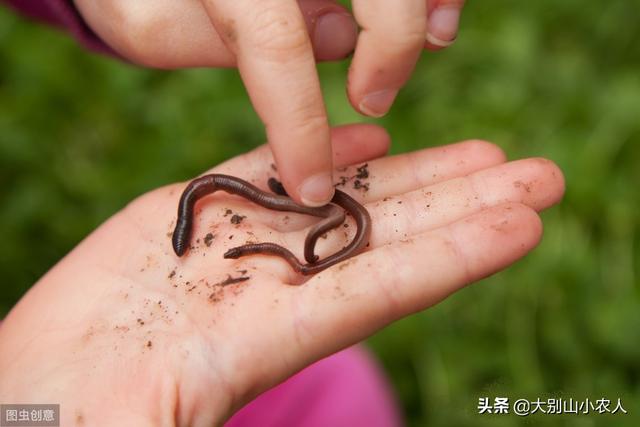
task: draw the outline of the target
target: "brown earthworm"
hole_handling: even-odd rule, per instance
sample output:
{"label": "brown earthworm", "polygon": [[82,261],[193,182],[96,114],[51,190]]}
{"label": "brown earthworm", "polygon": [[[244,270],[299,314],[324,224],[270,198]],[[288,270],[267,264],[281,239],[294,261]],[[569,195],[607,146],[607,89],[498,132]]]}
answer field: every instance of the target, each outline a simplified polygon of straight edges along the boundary
{"label": "brown earthworm", "polygon": [[[269,182],[271,189],[278,194],[270,194],[239,178],[220,174],[209,174],[193,180],[187,187],[181,197],[178,209],[178,218],[172,238],[173,249],[178,256],[182,256],[189,245],[192,231],[194,207],[198,199],[219,190],[241,196],[263,207],[280,211],[288,211],[325,218],[312,228],[305,239],[304,255],[309,264],[302,264],[291,251],[279,245],[272,243],[249,244],[230,249],[224,254],[224,258],[238,258],[246,255],[257,254],[275,255],[283,258],[298,272],[305,275],[314,274],[355,255],[367,244],[371,229],[371,219],[366,209],[355,200],[340,190],[336,190],[331,204],[314,208],[299,205],[287,196],[279,182],[272,178]],[[345,213],[334,205],[340,206],[351,214],[356,221],[357,227],[356,233],[352,241],[340,251],[320,261],[314,253],[315,244],[320,236],[344,222]]]}

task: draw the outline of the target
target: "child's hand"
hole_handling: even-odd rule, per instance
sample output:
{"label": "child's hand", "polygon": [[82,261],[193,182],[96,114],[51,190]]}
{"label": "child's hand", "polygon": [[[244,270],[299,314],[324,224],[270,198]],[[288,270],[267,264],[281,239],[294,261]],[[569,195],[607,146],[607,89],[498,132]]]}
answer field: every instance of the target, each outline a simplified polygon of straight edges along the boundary
{"label": "child's hand", "polygon": [[[505,268],[536,246],[542,234],[541,222],[536,212],[557,203],[563,194],[563,178],[559,169],[547,159],[528,159],[505,163],[504,154],[493,144],[471,141],[380,159],[390,142],[382,129],[371,126],[353,126],[333,130],[334,161],[337,175],[347,177],[343,189],[365,204],[374,222],[369,250],[304,281],[280,257],[251,256],[232,261],[221,258],[226,249],[249,242],[277,242],[294,251],[300,259],[306,228],[318,219],[263,209],[241,198],[219,192],[198,203],[192,249],[181,259],[172,252],[170,235],[176,216],[177,203],[185,183],[164,187],[140,197],[97,229],[33,287],[0,326],[0,402],[60,402],[64,425],[71,425],[80,416],[87,425],[168,425],[174,419],[178,425],[215,425],[256,395],[317,360],[365,338],[394,321],[435,304],[462,287]],[[265,146],[213,168],[212,172],[236,175],[264,188],[267,178],[274,175],[271,153]],[[321,258],[340,249],[354,232],[353,220],[331,232],[319,247]],[[368,178],[356,169],[367,161]],[[224,285],[244,276],[249,280]],[[360,185],[355,185],[354,175],[360,175]]]}
{"label": "child's hand", "polygon": [[[423,48],[438,49],[451,43],[456,37],[459,16],[464,0],[353,0],[355,21],[348,10],[330,0],[197,0],[186,1],[164,0],[75,0],[80,11],[93,30],[123,56],[142,65],[165,68],[237,66],[255,108],[265,125],[283,183],[291,196],[297,201],[309,205],[323,205],[332,198],[331,173],[333,169],[328,123],[314,61],[342,59],[356,48],[349,75],[347,89],[351,104],[363,114],[379,117],[388,111],[398,91],[409,78]],[[212,102],[222,102],[212,93]],[[356,21],[362,29],[358,37]]]}

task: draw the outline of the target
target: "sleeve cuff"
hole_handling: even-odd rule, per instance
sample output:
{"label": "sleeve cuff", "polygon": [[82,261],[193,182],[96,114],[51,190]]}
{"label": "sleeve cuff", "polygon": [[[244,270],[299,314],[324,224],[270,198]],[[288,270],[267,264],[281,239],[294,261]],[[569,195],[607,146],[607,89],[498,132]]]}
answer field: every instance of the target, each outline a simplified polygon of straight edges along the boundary
{"label": "sleeve cuff", "polygon": [[114,56],[119,56],[90,29],[76,8],[72,0],[1,0],[25,15],[57,27],[64,28],[71,34],[84,46],[93,51]]}

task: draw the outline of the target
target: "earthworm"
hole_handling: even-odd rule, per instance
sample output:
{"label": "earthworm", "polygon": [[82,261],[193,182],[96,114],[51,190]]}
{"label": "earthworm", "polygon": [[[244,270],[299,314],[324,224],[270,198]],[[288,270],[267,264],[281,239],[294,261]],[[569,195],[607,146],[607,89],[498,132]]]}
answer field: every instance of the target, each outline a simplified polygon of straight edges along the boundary
{"label": "earthworm", "polygon": [[[331,204],[319,207],[308,207],[299,205],[289,198],[280,183],[272,177],[269,181],[269,186],[276,194],[270,194],[239,178],[220,174],[211,174],[197,178],[190,183],[182,194],[178,208],[178,217],[172,239],[173,249],[178,256],[183,256],[190,242],[193,224],[194,206],[200,198],[219,190],[238,195],[266,208],[281,211],[288,211],[325,218],[309,231],[305,240],[304,253],[308,264],[302,264],[291,251],[279,245],[272,243],[249,244],[229,249],[223,257],[235,259],[245,255],[256,254],[276,255],[285,259],[295,271],[305,275],[314,274],[355,255],[367,244],[371,229],[371,219],[366,209],[355,200],[336,188]],[[340,251],[320,261],[314,253],[315,244],[320,236],[344,222],[345,213],[335,205],[340,206],[353,216],[357,225],[356,233],[352,241]]]}

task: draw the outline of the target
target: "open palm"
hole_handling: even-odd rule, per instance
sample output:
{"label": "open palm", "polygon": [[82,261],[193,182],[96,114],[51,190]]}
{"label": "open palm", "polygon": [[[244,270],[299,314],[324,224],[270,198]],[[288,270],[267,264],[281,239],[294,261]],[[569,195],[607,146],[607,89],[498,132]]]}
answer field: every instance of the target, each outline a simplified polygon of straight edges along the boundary
{"label": "open palm", "polygon": [[[536,213],[560,200],[564,187],[562,174],[553,163],[539,158],[506,163],[502,150],[486,142],[470,141],[381,159],[388,146],[388,136],[376,126],[356,126],[333,129],[334,159],[341,188],[365,205],[374,221],[370,245],[365,252],[307,279],[298,275],[281,258],[258,255],[228,261],[221,256],[229,248],[252,242],[274,242],[289,248],[302,260],[303,238],[315,218],[267,210],[241,198],[220,192],[198,202],[191,249],[182,258],[176,257],[171,248],[171,232],[175,223],[177,202],[186,183],[164,187],[140,197],[101,226],[38,282],[13,310],[1,327],[0,401],[61,402],[63,420],[84,419],[88,425],[110,424],[153,425],[206,425],[224,420],[251,398],[317,360],[361,340],[394,321],[436,303],[458,289],[506,267],[535,247],[541,236],[541,223]],[[212,172],[238,176],[266,190],[267,177],[277,176],[269,150],[265,146],[213,168]],[[354,221],[350,219],[318,242],[321,259],[343,247],[354,233]]]}

